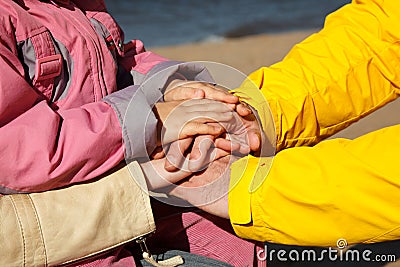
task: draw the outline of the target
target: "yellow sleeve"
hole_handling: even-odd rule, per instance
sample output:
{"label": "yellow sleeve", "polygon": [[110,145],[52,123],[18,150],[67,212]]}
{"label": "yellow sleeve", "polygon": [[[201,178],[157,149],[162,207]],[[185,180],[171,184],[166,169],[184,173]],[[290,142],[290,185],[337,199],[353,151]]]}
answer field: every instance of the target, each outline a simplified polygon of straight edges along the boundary
{"label": "yellow sleeve", "polygon": [[276,137],[277,151],[290,147],[306,145],[312,145],[348,126],[354,122],[396,98],[399,92],[400,82],[400,11],[398,0],[358,0],[341,8],[327,17],[324,29],[296,45],[282,61],[270,67],[264,67],[252,73],[239,89],[235,90],[236,94],[255,108],[258,112],[264,127],[270,119],[268,104],[271,110],[276,129]]}
{"label": "yellow sleeve", "polygon": [[[376,131],[353,140],[343,139],[324,140],[314,147],[297,147],[284,150],[276,155],[271,166],[271,158],[242,158],[231,166],[231,191],[229,195],[229,212],[231,221],[235,231],[240,237],[262,241],[294,245],[335,246],[338,239],[345,238],[349,244],[377,242],[400,239],[400,171],[397,154],[400,149],[400,124]],[[262,179],[269,172],[267,179]]]}
{"label": "yellow sleeve", "polygon": [[[264,126],[270,124],[271,115],[276,129],[277,154],[272,163],[272,158],[243,158],[232,165],[231,185],[233,189],[229,195],[229,210],[232,224],[237,234],[241,237],[286,244],[332,246],[340,238],[346,238],[349,243],[367,243],[400,238],[400,221],[398,196],[400,192],[400,170],[397,166],[395,151],[400,150],[400,126],[395,126],[364,136],[352,141],[341,139],[319,142],[398,97],[400,82],[400,10],[397,0],[357,0],[328,16],[324,29],[295,46],[284,60],[268,68],[263,68],[251,74],[249,78],[235,93],[256,109]],[[313,147],[305,146],[318,144]]]}

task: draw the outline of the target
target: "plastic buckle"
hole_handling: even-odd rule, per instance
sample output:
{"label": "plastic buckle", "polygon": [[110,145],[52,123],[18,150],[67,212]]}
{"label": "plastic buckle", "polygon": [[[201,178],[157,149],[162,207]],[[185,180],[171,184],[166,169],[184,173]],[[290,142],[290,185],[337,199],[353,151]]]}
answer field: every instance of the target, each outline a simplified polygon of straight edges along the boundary
{"label": "plastic buckle", "polygon": [[62,58],[60,54],[56,54],[56,55],[47,56],[36,60],[36,66],[35,77],[37,81],[45,80],[59,76],[61,74],[62,64]]}

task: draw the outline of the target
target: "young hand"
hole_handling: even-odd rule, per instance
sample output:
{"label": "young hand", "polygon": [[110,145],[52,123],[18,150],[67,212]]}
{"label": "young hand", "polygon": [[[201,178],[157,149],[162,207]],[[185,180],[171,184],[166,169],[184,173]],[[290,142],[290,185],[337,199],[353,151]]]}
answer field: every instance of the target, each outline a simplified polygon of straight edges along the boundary
{"label": "young hand", "polygon": [[191,99],[195,99],[204,98],[219,101],[228,104],[234,105],[238,103],[239,98],[230,93],[226,89],[219,86],[204,82],[192,81],[188,81],[180,80],[176,79],[171,82],[167,88],[164,97],[164,101],[175,101]]}
{"label": "young hand", "polygon": [[229,121],[232,119],[234,112],[232,107],[220,102],[206,99],[191,99],[193,100],[181,101],[162,102],[155,105],[155,112],[158,116],[160,123],[160,144],[168,144],[179,139],[183,139],[197,135],[210,135],[217,136],[223,133],[223,127],[218,125],[206,124],[210,122],[224,122]]}

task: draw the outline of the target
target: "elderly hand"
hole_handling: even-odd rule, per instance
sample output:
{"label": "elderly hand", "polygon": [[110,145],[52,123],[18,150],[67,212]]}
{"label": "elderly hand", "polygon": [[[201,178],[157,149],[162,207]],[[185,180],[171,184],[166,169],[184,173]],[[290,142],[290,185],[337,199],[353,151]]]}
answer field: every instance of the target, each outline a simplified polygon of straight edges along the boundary
{"label": "elderly hand", "polygon": [[239,150],[239,153],[243,155],[247,154],[251,151],[257,153],[261,150],[262,140],[262,128],[259,123],[252,111],[248,108],[244,108],[244,103],[242,107],[238,106],[236,109],[238,115],[232,120],[228,122],[221,122],[221,126],[223,126],[228,134],[227,138],[218,138],[215,143],[218,148],[228,151],[232,146],[232,142],[241,144],[245,144],[245,148],[249,150],[248,152]]}
{"label": "elderly hand", "polygon": [[158,189],[165,187],[178,182],[184,179],[192,174],[191,172],[186,172],[182,170],[179,170],[175,172],[169,172],[164,169],[164,159],[156,159],[158,160],[153,160],[142,163],[140,163],[146,182],[148,190],[152,191]]}
{"label": "elderly hand", "polygon": [[211,214],[225,218],[229,218],[228,209],[228,197],[230,177],[230,164],[238,158],[231,156],[226,156],[211,163],[205,171],[192,175],[170,191],[170,194],[185,200],[195,206]]}

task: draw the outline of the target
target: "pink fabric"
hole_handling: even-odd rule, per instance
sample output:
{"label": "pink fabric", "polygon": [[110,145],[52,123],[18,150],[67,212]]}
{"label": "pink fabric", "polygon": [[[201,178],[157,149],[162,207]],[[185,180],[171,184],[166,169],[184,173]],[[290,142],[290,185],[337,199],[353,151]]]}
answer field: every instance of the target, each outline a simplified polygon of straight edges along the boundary
{"label": "pink fabric", "polygon": [[266,262],[256,261],[256,248],[263,248],[261,244],[239,238],[235,234],[229,220],[223,219],[198,210],[192,211],[185,211],[185,209],[165,205],[158,202],[153,202],[153,210],[155,217],[157,230],[155,234],[149,241],[149,247],[157,248],[155,247],[181,250],[208,257],[228,263],[234,266],[238,266],[242,267],[249,266],[266,266]]}
{"label": "pink fabric", "polygon": [[133,70],[137,71],[143,74],[144,74],[150,71],[154,66],[154,61],[155,61],[158,63],[156,64],[166,61],[166,59],[160,56],[156,56],[156,55],[150,52],[144,52],[134,57],[135,58],[136,64]]}
{"label": "pink fabric", "polygon": [[[150,251],[154,253],[157,249],[178,250],[184,251],[222,261],[237,267],[249,267],[253,266],[266,267],[266,261],[257,261],[255,252],[263,248],[262,246],[250,241],[244,240],[236,236],[233,231],[229,221],[201,212],[186,212],[180,213],[181,209],[170,208],[165,205],[163,213],[172,213],[168,217],[158,218],[156,223],[157,227],[157,232],[147,240],[147,244]],[[107,254],[80,264],[75,266],[84,267],[131,266],[135,266],[134,259],[127,250],[121,248]]]}
{"label": "pink fabric", "polygon": [[222,261],[237,266],[254,266],[254,257],[255,245],[248,241],[239,238],[235,236],[231,227],[229,221],[222,219],[203,213],[188,212],[166,218],[157,222],[157,232],[153,239],[156,246],[189,251],[189,252]]}
{"label": "pink fabric", "polygon": [[[3,23],[0,27],[0,156],[0,168],[2,172],[0,179],[0,188],[2,193],[43,191],[94,178],[118,164],[124,157],[124,148],[120,124],[114,110],[107,104],[101,101],[102,98],[116,91],[116,79],[117,67],[106,44],[93,28],[88,17],[71,2],[69,8],[61,8],[47,1],[31,0],[23,1],[24,8],[15,2],[21,1],[4,0],[0,2],[0,12]],[[17,42],[23,42],[33,36],[44,43],[36,42],[37,49],[50,49],[48,31],[54,39],[63,44],[70,54],[73,64],[73,68],[66,97],[57,102],[49,104],[51,93],[45,92],[40,88],[34,88],[25,79],[25,70],[18,57]],[[136,41],[129,51],[118,51],[123,59],[126,68],[137,68],[144,72],[165,59],[144,50],[143,45],[140,41]],[[91,16],[101,12],[97,18],[105,25],[109,26],[114,38],[121,38],[120,30],[110,15],[104,12],[104,1],[74,1],[83,7],[88,9]],[[122,40],[113,40],[117,43]]]}
{"label": "pink fabric", "polygon": [[99,257],[95,259],[90,259],[84,262],[78,264],[74,264],[71,266],[82,267],[135,267],[136,265],[134,260],[130,252],[124,248],[122,247],[118,249],[117,249]]}

